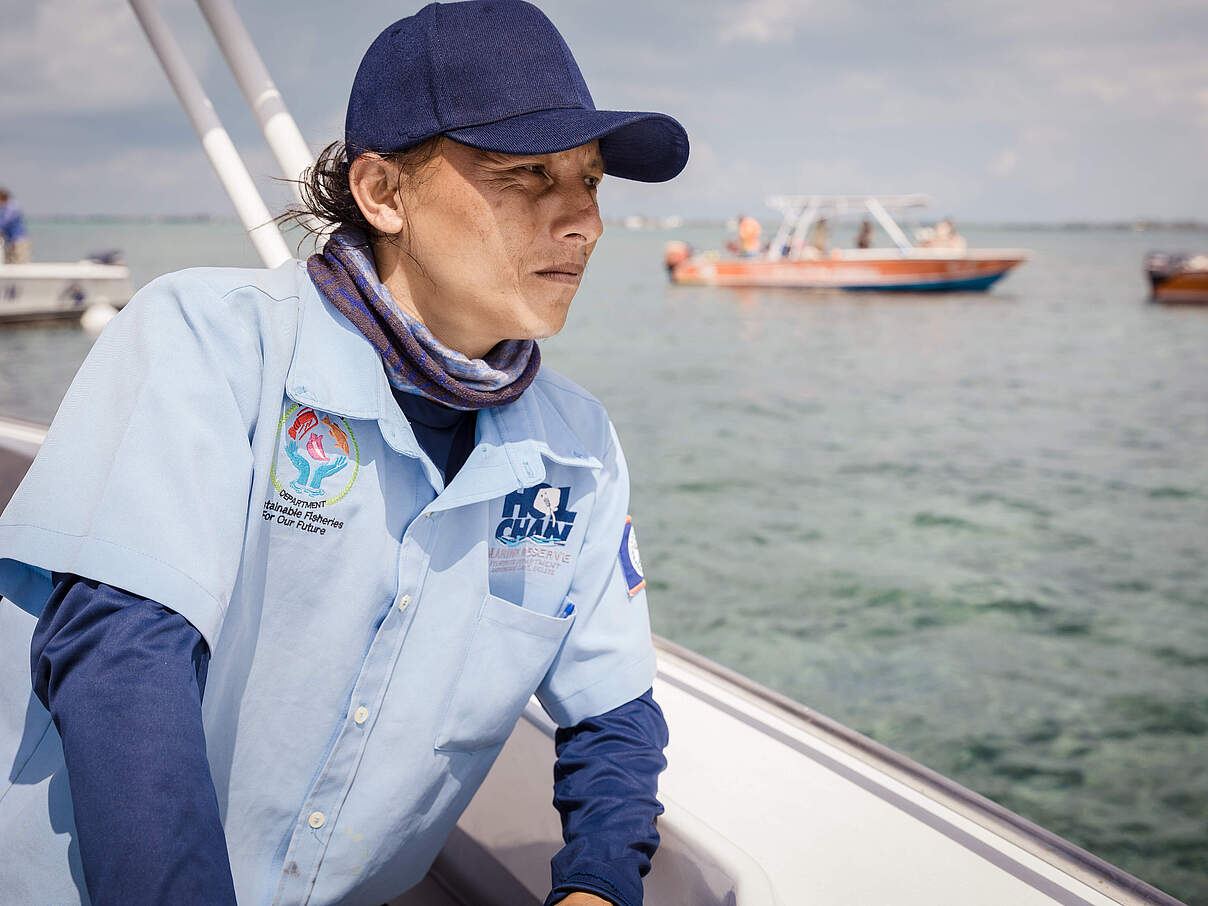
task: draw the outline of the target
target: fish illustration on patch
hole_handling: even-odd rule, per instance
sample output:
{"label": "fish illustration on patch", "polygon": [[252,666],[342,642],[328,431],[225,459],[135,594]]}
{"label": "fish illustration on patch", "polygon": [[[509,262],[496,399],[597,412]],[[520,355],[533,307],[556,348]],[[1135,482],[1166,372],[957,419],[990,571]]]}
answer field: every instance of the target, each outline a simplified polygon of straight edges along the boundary
{"label": "fish illustration on patch", "polygon": [[331,438],[338,448],[342,451],[345,456],[350,456],[351,452],[348,440],[348,435],[331,420],[328,416],[324,415],[321,419],[322,423],[328,427]]}
{"label": "fish illustration on patch", "polygon": [[319,434],[311,433],[306,445],[306,448],[312,459],[321,462],[325,462],[329,460],[322,443],[322,438]]}

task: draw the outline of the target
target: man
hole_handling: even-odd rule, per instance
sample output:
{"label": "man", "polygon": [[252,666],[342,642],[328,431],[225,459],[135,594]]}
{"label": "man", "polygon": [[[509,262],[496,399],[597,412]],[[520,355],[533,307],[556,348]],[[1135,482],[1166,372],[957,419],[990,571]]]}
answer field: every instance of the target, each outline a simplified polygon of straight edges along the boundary
{"label": "man", "polygon": [[873,232],[873,227],[870,220],[864,219],[859,226],[855,241],[855,247],[858,249],[867,249],[871,247]]}
{"label": "man", "polygon": [[[384,30],[364,56],[350,95],[344,148],[323,154],[309,180],[314,210],[339,227],[321,254],[268,271],[200,269],[165,276],[144,288],[102,335],[65,399],[36,462],[0,521],[0,592],[24,609],[0,608],[0,738],[11,784],[0,800],[0,846],[6,903],[381,904],[421,879],[534,692],[558,725],[554,796],[568,845],[554,857],[549,903],[635,906],[658,839],[656,786],[667,730],[649,689],[655,668],[640,566],[629,518],[626,463],[606,413],[586,392],[543,367],[534,340],[558,332],[602,228],[595,195],[604,173],[650,182],[673,178],[687,162],[687,135],[663,114],[597,111],[562,37],[534,6],[514,0],[429,5]],[[24,646],[32,661],[34,694],[18,666]]]}
{"label": "man", "polygon": [[829,223],[825,217],[821,217],[816,220],[809,233],[808,242],[809,247],[819,254],[824,255],[828,252],[829,246]]}
{"label": "man", "polygon": [[745,215],[739,215],[737,229],[741,254],[745,257],[757,257],[760,250],[760,239],[762,228],[760,224],[755,218]]}
{"label": "man", "polygon": [[19,205],[13,200],[7,189],[0,187],[0,245],[3,249],[3,263],[10,264],[29,263],[32,258],[32,246],[24,220],[23,213]]}

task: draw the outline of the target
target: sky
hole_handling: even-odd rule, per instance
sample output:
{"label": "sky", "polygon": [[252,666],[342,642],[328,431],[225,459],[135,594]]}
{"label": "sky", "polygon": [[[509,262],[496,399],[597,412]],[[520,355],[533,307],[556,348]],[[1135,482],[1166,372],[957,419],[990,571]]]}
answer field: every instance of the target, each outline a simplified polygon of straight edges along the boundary
{"label": "sky", "polygon": [[[935,200],[937,214],[981,222],[1121,221],[1139,218],[1208,220],[1208,4],[1200,0],[699,0],[548,0],[540,5],[568,40],[599,108],[665,111],[684,123],[692,142],[690,163],[678,179],[658,186],[606,179],[600,197],[605,216],[680,214],[692,218],[761,212],[765,196],[783,193],[926,193]],[[130,9],[121,0],[0,0],[0,178],[31,215],[229,214],[232,210]],[[307,0],[235,0],[301,131],[314,150],[341,136],[347,93],[361,55],[379,31],[421,4],[372,0],[320,4]],[[286,201],[272,158],[193,1],[161,0],[161,6],[272,209]]]}

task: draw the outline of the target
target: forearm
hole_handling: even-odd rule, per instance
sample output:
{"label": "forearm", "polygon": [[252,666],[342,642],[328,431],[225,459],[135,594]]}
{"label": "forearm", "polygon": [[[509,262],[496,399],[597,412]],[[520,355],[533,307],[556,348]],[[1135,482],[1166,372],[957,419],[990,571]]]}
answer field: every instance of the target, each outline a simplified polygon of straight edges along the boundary
{"label": "forearm", "polygon": [[620,906],[641,906],[643,877],[648,873],[659,839],[654,820],[663,810],[657,799],[657,777],[666,764],[662,751],[667,742],[667,728],[660,709],[649,692],[614,710],[557,733],[554,802],[561,815],[566,846],[552,859],[553,888],[547,903],[557,903],[573,891],[590,892]]}
{"label": "forearm", "polygon": [[88,580],[57,576],[56,586],[39,621],[30,654],[35,689],[55,719],[62,741],[85,879],[93,906],[155,904],[235,904],[235,898],[226,846],[206,754],[200,704],[209,654],[199,634],[183,617],[157,604]]}

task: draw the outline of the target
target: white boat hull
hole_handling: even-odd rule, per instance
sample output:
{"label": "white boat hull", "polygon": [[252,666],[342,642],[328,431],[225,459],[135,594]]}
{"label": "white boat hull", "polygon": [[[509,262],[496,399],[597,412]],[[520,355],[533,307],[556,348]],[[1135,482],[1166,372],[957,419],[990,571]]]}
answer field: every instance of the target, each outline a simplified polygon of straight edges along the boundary
{"label": "white boat hull", "polygon": [[88,262],[66,263],[39,262],[24,264],[0,264],[0,322],[9,322],[78,317],[94,305],[104,304],[121,309],[133,294],[128,268],[123,265]]}

